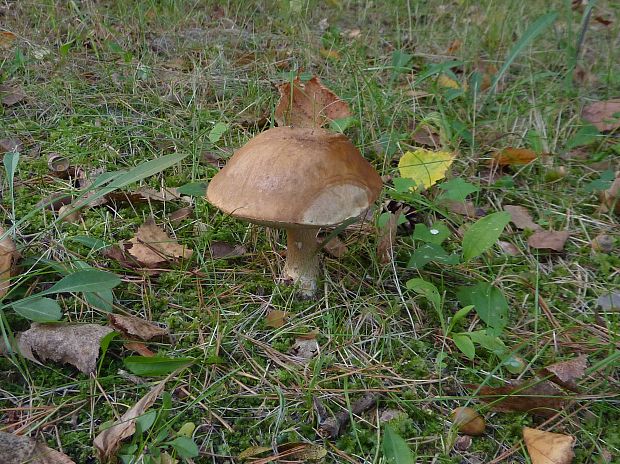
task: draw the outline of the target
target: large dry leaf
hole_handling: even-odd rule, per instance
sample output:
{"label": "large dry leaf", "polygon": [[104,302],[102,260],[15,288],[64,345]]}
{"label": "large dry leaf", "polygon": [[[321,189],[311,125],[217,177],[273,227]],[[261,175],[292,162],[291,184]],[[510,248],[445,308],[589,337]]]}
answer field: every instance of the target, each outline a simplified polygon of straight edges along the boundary
{"label": "large dry leaf", "polygon": [[135,237],[130,240],[131,247],[128,250],[129,254],[146,267],[159,267],[171,261],[175,261],[179,259],[188,259],[192,256],[193,250],[179,244],[174,240],[170,238],[164,230],[155,224],[154,220],[150,219],[146,223],[139,227]]}
{"label": "large dry leaf", "polygon": [[558,251],[558,252],[562,251],[567,240],[570,234],[568,231],[551,231],[539,230],[530,236],[527,243],[529,247],[537,249],[544,249]]}
{"label": "large dry leaf", "polygon": [[576,383],[584,374],[587,367],[587,355],[581,355],[581,356],[567,361],[559,362],[543,368],[540,372],[540,376],[550,376],[549,380],[563,387],[576,392],[579,390]]}
{"label": "large dry leaf", "polygon": [[532,149],[521,148],[507,147],[502,150],[495,153],[491,161],[491,164],[499,166],[522,165],[528,164],[537,158],[536,154]]}
{"label": "large dry leaf", "polygon": [[[489,404],[495,410],[503,412],[525,412],[546,417],[552,416],[564,407],[565,401],[565,396],[561,390],[552,383],[547,381],[537,381],[535,382],[522,382],[509,384],[501,387],[492,387],[484,386],[480,388],[477,394],[479,399]],[[473,385],[469,385],[468,388],[478,388],[478,386]]]}
{"label": "large dry leaf", "polygon": [[291,82],[279,85],[280,99],[274,114],[276,120],[279,126],[291,125],[290,126],[311,128],[322,127],[331,121],[351,116],[348,104],[327,88],[321,84],[319,78],[315,76],[305,83],[297,77]]}
{"label": "large dry leaf", "polygon": [[25,98],[25,94],[20,86],[16,86],[6,85],[0,85],[0,99],[1,103],[5,106],[12,106],[21,101]]}
{"label": "large dry leaf", "polygon": [[109,314],[108,319],[110,326],[129,337],[133,338],[137,338],[143,341],[158,340],[164,340],[169,341],[169,334],[168,330],[153,323],[137,317],[118,314]]}
{"label": "large dry leaf", "polygon": [[620,128],[620,98],[596,102],[584,107],[581,115],[584,120],[592,124],[601,131],[609,131]]}
{"label": "large dry leaf", "polygon": [[534,231],[542,229],[541,227],[533,221],[532,217],[526,207],[515,205],[506,205],[502,208],[506,211],[511,215],[511,221],[517,228],[522,229],[526,229]]}
{"label": "large dry leaf", "polygon": [[157,384],[143,397],[132,407],[123,414],[119,420],[114,423],[111,427],[101,432],[94,440],[94,445],[97,450],[99,460],[103,463],[111,463],[116,462],[116,453],[121,444],[124,439],[130,437],[135,431],[135,423],[137,418],[145,413],[145,411],[151,407],[164,389],[167,379],[165,379]]}
{"label": "large dry leaf", "polygon": [[33,439],[28,437],[16,435],[4,432],[0,432],[0,463],[5,464],[76,464],[69,457],[62,453],[48,447],[44,444],[40,443]]}
{"label": "large dry leaf", "polygon": [[23,356],[31,360],[43,362],[47,360],[64,363],[70,363],[87,375],[95,371],[100,347],[100,340],[113,330],[109,327],[93,324],[47,324],[33,323],[27,331],[18,334],[17,339],[18,347]]}
{"label": "large dry leaf", "polygon": [[[5,238],[0,241],[0,297],[4,296],[7,292],[10,285],[10,281],[13,265],[19,256],[14,242],[8,234]],[[5,232],[4,228],[0,227],[0,236],[4,234]]]}
{"label": "large dry leaf", "polygon": [[572,449],[575,440],[574,437],[562,434],[553,433],[527,427],[523,428],[523,437],[531,459],[532,464],[568,464],[572,463],[574,456]]}

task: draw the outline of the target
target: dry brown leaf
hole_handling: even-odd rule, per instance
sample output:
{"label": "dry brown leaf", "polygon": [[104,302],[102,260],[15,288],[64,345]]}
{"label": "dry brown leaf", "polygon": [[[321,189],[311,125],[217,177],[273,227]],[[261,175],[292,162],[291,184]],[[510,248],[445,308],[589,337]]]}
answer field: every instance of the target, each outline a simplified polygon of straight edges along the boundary
{"label": "dry brown leaf", "polygon": [[[10,280],[12,273],[13,266],[19,257],[15,244],[10,236],[8,234],[4,239],[0,240],[0,297],[5,296],[10,285]],[[0,227],[0,236],[5,234],[4,228]]]}
{"label": "dry brown leaf", "polygon": [[23,145],[21,141],[17,138],[10,138],[12,137],[0,140],[0,154],[11,152],[21,152]]}
{"label": "dry brown leaf", "polygon": [[[480,387],[477,394],[479,399],[487,403],[495,410],[503,412],[525,412],[546,417],[549,417],[555,414],[564,407],[565,403],[563,392],[551,382],[545,381],[536,381],[534,382],[526,382],[514,383],[499,387],[490,387],[486,386]],[[477,385],[468,385],[468,388],[477,389]]]}
{"label": "dry brown leaf", "polygon": [[156,354],[148,348],[144,343],[136,341],[128,341],[123,344],[126,349],[133,351],[145,357],[152,357]]}
{"label": "dry brown leaf", "polygon": [[510,256],[518,256],[522,253],[521,252],[515,245],[510,242],[499,240],[498,244],[504,253]]}
{"label": "dry brown leaf", "polygon": [[531,149],[522,148],[506,147],[500,151],[496,152],[490,162],[490,164],[499,166],[526,165],[533,161],[537,158],[537,154]]}
{"label": "dry brown leaf", "polygon": [[440,136],[436,131],[429,126],[424,125],[417,128],[413,134],[412,139],[419,145],[430,147],[437,150],[441,147],[441,143]]}
{"label": "dry brown leaf", "polygon": [[[337,236],[335,236],[328,241],[328,242],[323,245],[323,249],[330,255],[336,258],[341,258],[347,253],[348,249],[347,245]],[[322,240],[317,242],[320,244],[323,244]]]}
{"label": "dry brown leaf", "polygon": [[0,100],[4,106],[8,107],[17,104],[25,98],[25,94],[22,89],[18,86],[4,85],[0,85]]}
{"label": "dry brown leaf", "polygon": [[266,326],[274,328],[280,328],[285,324],[288,319],[289,314],[285,311],[277,310],[273,309],[265,316],[265,322]]}
{"label": "dry brown leaf", "polygon": [[440,204],[446,207],[450,211],[457,214],[468,217],[473,218],[477,218],[482,217],[486,215],[486,211],[480,207],[476,207],[472,201],[459,202],[454,200],[445,199],[440,200]]}
{"label": "dry brown leaf", "polygon": [[16,435],[0,431],[0,456],[2,464],[76,464],[68,456],[45,445],[29,437]]}
{"label": "dry brown leaf", "polygon": [[135,426],[136,418],[144,414],[146,410],[150,408],[164,389],[167,379],[165,379],[157,384],[143,397],[132,407],[125,412],[111,427],[101,432],[94,440],[94,445],[97,449],[99,460],[104,463],[115,462],[115,455],[122,441],[126,438],[130,437],[135,431]]}
{"label": "dry brown leaf", "polygon": [[568,464],[572,463],[574,456],[572,449],[575,440],[574,437],[562,434],[553,433],[527,427],[523,428],[523,435],[526,446],[532,462],[532,464]]}
{"label": "dry brown leaf", "polygon": [[610,188],[602,192],[601,198],[602,202],[601,208],[603,212],[607,212],[613,210],[616,214],[620,214],[620,177],[616,177]]}
{"label": "dry brown leaf", "polygon": [[58,217],[64,222],[75,224],[79,222],[82,216],[81,209],[77,209],[70,205],[62,205],[58,210]]}
{"label": "dry brown leaf", "polygon": [[319,351],[319,346],[316,337],[317,333],[313,332],[312,333],[296,337],[295,342],[289,351],[295,361],[305,364],[309,363],[311,359],[317,355]]}
{"label": "dry brown leaf", "polygon": [[589,86],[595,84],[597,81],[597,77],[586,68],[578,64],[573,71],[573,79],[577,84],[585,86]]}
{"label": "dry brown leaf", "polygon": [[528,240],[528,246],[537,249],[544,249],[558,251],[558,252],[562,251],[567,240],[570,235],[569,231],[551,231],[539,230],[530,236]]}
{"label": "dry brown leaf", "polygon": [[117,331],[122,333],[126,336],[139,339],[143,341],[149,341],[153,340],[170,342],[170,338],[169,331],[165,328],[159,326],[153,323],[138,317],[118,314],[109,314],[108,317],[109,325]]}
{"label": "dry brown leaf", "polygon": [[458,431],[464,434],[472,436],[478,436],[484,433],[486,426],[485,420],[474,409],[467,407],[458,407],[451,412],[451,420]]}
{"label": "dry brown leaf", "polygon": [[601,24],[606,27],[611,25],[612,23],[613,25],[613,21],[604,17],[600,15],[597,15],[593,17],[594,21],[599,22],[597,23]]}
{"label": "dry brown leaf", "polygon": [[620,102],[620,98],[610,100],[595,102],[584,107],[581,114],[582,119],[594,125],[599,131],[609,131],[620,128]]}
{"label": "dry brown leaf", "polygon": [[17,36],[13,33],[9,31],[0,31],[0,48],[7,48],[11,46],[15,40]]}
{"label": "dry brown leaf", "polygon": [[205,163],[217,168],[221,168],[227,163],[220,156],[213,152],[209,151],[202,152],[201,160]]}
{"label": "dry brown leaf", "polygon": [[190,217],[193,212],[193,207],[183,207],[173,212],[168,215],[168,219],[173,225],[177,225],[189,217]]}
{"label": "dry brown leaf", "polygon": [[549,380],[567,389],[577,392],[579,391],[576,381],[583,376],[587,367],[587,355],[582,355],[578,357],[567,361],[555,363],[540,370],[539,375],[546,377],[551,376]]}
{"label": "dry brown leaf", "polygon": [[18,347],[23,356],[31,360],[44,362],[48,360],[75,365],[77,369],[86,374],[94,373],[99,354],[100,340],[109,333],[113,332],[111,328],[95,324],[62,324],[58,323],[48,324],[33,323],[27,331],[18,334],[17,341]]}
{"label": "dry brown leaf", "polygon": [[108,193],[105,197],[106,201],[121,202],[126,202],[134,204],[141,203],[175,201],[181,199],[181,196],[175,188],[163,188],[158,190],[148,187],[143,187],[134,192],[129,192],[117,191]]}
{"label": "dry brown leaf", "polygon": [[239,244],[235,245],[228,242],[222,241],[214,241],[210,243],[209,248],[210,253],[213,259],[217,259],[230,258],[242,256],[246,254],[247,250],[244,246]]}
{"label": "dry brown leaf", "polygon": [[525,229],[534,231],[542,229],[539,225],[534,222],[527,208],[522,206],[514,205],[506,205],[502,208],[506,211],[511,215],[511,221],[518,229]]}
{"label": "dry brown leaf", "polygon": [[276,120],[279,126],[310,127],[308,128],[322,127],[330,121],[351,116],[348,104],[342,100],[330,90],[321,84],[319,78],[315,76],[305,83],[301,81],[299,77],[295,78],[292,83],[289,82],[279,85],[280,99],[274,114]]}
{"label": "dry brown leaf", "polygon": [[169,262],[181,259],[187,259],[191,258],[193,251],[171,239],[163,229],[156,225],[152,219],[148,219],[143,225],[139,227],[135,237],[129,241],[130,247],[127,252],[140,263],[146,267],[159,267]]}
{"label": "dry brown leaf", "polygon": [[455,53],[457,51],[462,47],[463,43],[460,39],[454,39],[450,44],[446,50],[446,54],[451,55]]}
{"label": "dry brown leaf", "polygon": [[49,153],[47,158],[48,160],[48,168],[52,175],[63,178],[67,178],[70,165],[69,160],[65,157],[57,153]]}
{"label": "dry brown leaf", "polygon": [[390,213],[388,221],[379,231],[379,238],[377,246],[377,256],[380,263],[384,265],[390,263],[392,259],[392,249],[396,239],[397,229],[397,222],[401,213],[400,209],[394,213]]}
{"label": "dry brown leaf", "polygon": [[594,238],[591,242],[591,246],[594,251],[609,254],[614,250],[615,242],[614,237],[610,235],[604,234],[600,234]]}

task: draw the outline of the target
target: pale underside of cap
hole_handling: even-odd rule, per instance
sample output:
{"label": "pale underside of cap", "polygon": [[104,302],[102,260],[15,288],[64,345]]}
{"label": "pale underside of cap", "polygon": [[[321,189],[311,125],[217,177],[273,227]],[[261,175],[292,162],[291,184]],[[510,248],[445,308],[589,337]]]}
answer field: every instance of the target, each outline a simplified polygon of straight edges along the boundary
{"label": "pale underside of cap", "polygon": [[343,135],[320,129],[279,127],[267,130],[252,139],[232,156],[226,165],[210,182],[207,191],[207,200],[223,211],[237,218],[274,227],[315,227],[332,226],[363,213],[377,198],[382,186],[381,178],[372,166],[362,156],[356,147]]}

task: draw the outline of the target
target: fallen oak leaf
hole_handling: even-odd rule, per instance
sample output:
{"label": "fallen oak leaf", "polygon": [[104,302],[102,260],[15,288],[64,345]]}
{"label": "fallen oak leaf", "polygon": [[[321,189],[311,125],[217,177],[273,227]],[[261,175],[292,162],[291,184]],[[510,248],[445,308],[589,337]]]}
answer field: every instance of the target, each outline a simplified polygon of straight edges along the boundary
{"label": "fallen oak leaf", "polygon": [[280,99],[273,114],[279,126],[289,125],[296,127],[306,127],[311,128],[322,127],[331,121],[351,116],[348,104],[321,83],[319,78],[315,76],[305,83],[297,76],[292,82],[287,82],[279,86]]}
{"label": "fallen oak leaf", "polygon": [[348,249],[347,245],[337,236],[333,236],[329,241],[325,242],[321,239],[317,238],[317,244],[322,246],[323,249],[330,255],[335,258],[341,258],[347,253]]}
{"label": "fallen oak leaf", "polygon": [[511,217],[511,221],[517,228],[521,229],[525,229],[529,230],[536,231],[541,229],[541,227],[533,221],[532,217],[526,207],[515,205],[506,205],[502,208],[509,213]]}
{"label": "fallen oak leaf", "polygon": [[86,375],[95,371],[99,352],[101,339],[114,330],[110,328],[95,324],[47,324],[33,323],[29,329],[16,335],[17,346],[22,355],[26,358],[36,362],[49,360],[58,362],[71,364]]}
{"label": "fallen oak leaf", "polygon": [[533,150],[524,148],[507,147],[496,152],[493,156],[489,163],[489,164],[498,166],[526,165],[533,161],[537,158],[537,154]]}
{"label": "fallen oak leaf", "polygon": [[563,250],[566,242],[570,235],[569,231],[553,231],[539,230],[530,236],[527,243],[530,248],[553,250],[559,252]]}
{"label": "fallen oak leaf", "polygon": [[0,455],[2,464],[76,464],[68,456],[45,445],[29,437],[17,435],[0,431]]}
{"label": "fallen oak leaf", "polygon": [[595,102],[584,107],[582,111],[581,116],[585,121],[592,124],[600,131],[611,131],[620,128],[620,98],[611,99],[611,100]]}
{"label": "fallen oak leaf", "polygon": [[193,251],[171,239],[163,229],[156,225],[153,219],[149,219],[144,224],[139,227],[135,237],[129,241],[128,253],[147,268],[160,267],[172,261],[176,261],[179,259],[187,259],[191,258]]}
{"label": "fallen oak leaf", "polygon": [[567,361],[559,362],[543,368],[539,371],[539,375],[545,377],[549,377],[549,380],[565,388],[575,392],[579,391],[576,381],[583,376],[587,367],[587,355],[582,355],[578,357]]}
{"label": "fallen oak leaf", "polygon": [[190,217],[193,212],[193,207],[183,207],[173,212],[168,215],[168,219],[173,225],[177,225],[189,217]]}
{"label": "fallen oak leaf", "polygon": [[502,412],[524,412],[545,417],[549,417],[555,414],[564,407],[566,402],[564,393],[550,381],[535,381],[510,383],[504,386],[499,387],[495,387],[471,385],[465,385],[469,388],[478,390],[476,398],[490,404],[494,410]]}
{"label": "fallen oak leaf", "polygon": [[526,446],[532,462],[532,464],[568,464],[572,463],[574,456],[572,449],[575,440],[574,437],[562,434],[553,433],[527,427],[523,428],[523,435]]}
{"label": "fallen oak leaf", "polygon": [[95,437],[94,442],[100,462],[106,463],[115,462],[115,455],[123,440],[131,436],[135,432],[136,426],[136,419],[152,406],[163,391],[166,383],[170,376],[158,383],[132,407],[125,412],[112,426],[104,430]]}

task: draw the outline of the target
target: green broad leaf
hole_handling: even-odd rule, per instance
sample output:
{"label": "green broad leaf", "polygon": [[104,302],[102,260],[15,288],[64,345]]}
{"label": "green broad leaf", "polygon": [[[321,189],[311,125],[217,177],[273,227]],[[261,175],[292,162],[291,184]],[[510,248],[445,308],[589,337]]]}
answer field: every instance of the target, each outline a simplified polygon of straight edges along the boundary
{"label": "green broad leaf", "polygon": [[463,257],[466,262],[479,256],[495,244],[506,226],[510,221],[511,217],[509,213],[503,211],[490,214],[480,219],[470,226],[464,234],[462,243],[463,249]]}
{"label": "green broad leaf", "polygon": [[174,448],[178,455],[180,457],[184,459],[193,458],[197,457],[199,454],[199,449],[196,443],[190,438],[182,436],[178,436],[178,437],[168,443]]}
{"label": "green broad leaf", "polygon": [[197,197],[202,197],[205,195],[208,183],[204,182],[196,182],[190,183],[184,185],[177,188],[178,193],[182,195],[192,196]]}
{"label": "green broad leaf", "polygon": [[510,373],[515,374],[519,374],[523,372],[527,366],[523,359],[520,358],[513,355],[510,355],[503,359],[502,364]]}
{"label": "green broad leaf", "polygon": [[412,68],[409,65],[413,57],[413,56],[401,50],[398,49],[393,51],[392,56],[392,62],[391,60],[392,70],[393,74],[407,72]]}
{"label": "green broad leaf", "polygon": [[440,245],[450,236],[450,232],[447,226],[441,221],[436,221],[430,228],[422,223],[416,223],[412,238],[414,239],[433,244]]}
{"label": "green broad leaf", "polygon": [[120,278],[114,274],[104,271],[93,269],[83,269],[68,275],[59,281],[49,289],[40,293],[43,295],[65,292],[92,292],[96,291],[101,292],[115,287],[121,283]]}
{"label": "green broad leaf", "polygon": [[475,357],[475,348],[474,344],[470,338],[467,333],[452,333],[452,339],[457,347],[468,359],[473,360]]}
{"label": "green broad leaf", "polygon": [[172,358],[157,356],[151,357],[131,356],[124,359],[124,363],[128,370],[137,375],[150,376],[156,376],[165,375],[175,371],[176,370],[191,365],[195,360],[191,358]]}
{"label": "green broad leaf", "polygon": [[216,144],[221,138],[228,129],[229,125],[225,123],[221,122],[217,122],[213,127],[209,133],[208,138],[212,144]]}
{"label": "green broad leaf", "polygon": [[586,184],[584,188],[586,192],[591,193],[597,191],[601,191],[609,189],[612,183],[615,178],[615,173],[611,170],[606,170],[601,173],[598,179],[596,179],[587,184]]}
{"label": "green broad leaf", "polygon": [[448,333],[450,333],[454,327],[458,322],[466,317],[471,311],[474,307],[473,305],[469,305],[460,309],[455,313],[450,322],[450,324],[448,328]]}
{"label": "green broad leaf", "polygon": [[418,75],[414,83],[414,87],[418,85],[425,80],[435,75],[444,73],[449,70],[453,68],[460,67],[466,63],[462,61],[449,61],[444,63],[433,64],[429,65],[427,69]]}
{"label": "green broad leaf", "polygon": [[[389,220],[392,213],[386,212],[384,212],[378,217],[377,222],[378,227],[382,228],[386,226]],[[405,215],[401,213],[397,220],[397,225],[399,225],[403,224],[407,222],[407,219]]]}
{"label": "green broad leaf", "polygon": [[387,464],[415,464],[415,458],[413,453],[406,441],[392,429],[389,425],[385,425],[383,434],[382,447],[383,455]]}
{"label": "green broad leaf", "polygon": [[341,118],[330,121],[330,129],[336,132],[344,133],[348,128],[358,125],[358,119],[352,115],[347,117]]}
{"label": "green broad leaf", "polygon": [[434,262],[442,264],[453,265],[458,264],[460,260],[459,256],[454,254],[450,255],[439,245],[432,243],[425,243],[414,251],[409,260],[407,267],[416,269],[420,269],[430,262]]}
{"label": "green broad leaf", "polygon": [[577,132],[568,140],[565,147],[569,150],[582,146],[590,145],[600,139],[601,135],[600,131],[593,125],[585,125],[577,130]]}
{"label": "green broad leaf", "polygon": [[546,29],[554,23],[558,16],[558,12],[550,12],[540,17],[527,29],[523,35],[511,50],[504,64],[498,72],[493,81],[491,87],[487,90],[488,94],[493,94],[497,85],[510,66],[519,54],[538,36]]}
{"label": "green broad leaf", "polygon": [[96,251],[107,248],[110,244],[100,239],[94,237],[81,235],[75,235],[77,236],[67,237],[66,240],[80,244],[91,249],[91,251]]}
{"label": "green broad leaf", "polygon": [[407,193],[416,186],[416,182],[412,179],[399,177],[397,177],[392,180],[394,188],[397,193]]}
{"label": "green broad leaf", "polygon": [[457,293],[457,297],[463,306],[473,305],[475,310],[478,315],[491,329],[490,335],[497,336],[508,323],[508,304],[501,290],[485,282],[481,282],[473,286],[460,288]]}
{"label": "green broad leaf", "polygon": [[98,370],[100,370],[104,359],[108,349],[113,339],[119,336],[119,332],[111,332],[100,339],[100,346],[101,354],[99,358]]}
{"label": "green broad leaf", "polygon": [[93,308],[106,312],[113,312],[113,306],[114,296],[111,289],[108,289],[97,292],[84,292],[84,297],[87,303]]}
{"label": "green broad leaf", "polygon": [[497,355],[503,355],[506,351],[506,346],[499,337],[491,335],[485,330],[480,330],[478,331],[470,332],[469,335],[473,342],[479,345],[485,349]]}
{"label": "green broad leaf", "polygon": [[39,322],[46,322],[57,321],[62,318],[62,311],[57,301],[53,299],[42,297],[36,298],[28,298],[16,301],[10,304],[14,311],[23,317],[32,321]]}
{"label": "green broad leaf", "polygon": [[141,434],[147,431],[151,428],[155,421],[157,417],[157,411],[149,411],[136,418],[136,434]]}
{"label": "green broad leaf", "polygon": [[407,281],[406,286],[407,288],[415,293],[424,297],[432,304],[435,310],[439,311],[441,307],[441,297],[437,287],[433,284],[420,278],[414,278]]}
{"label": "green broad leaf", "polygon": [[443,192],[439,198],[461,202],[465,201],[466,197],[471,194],[480,190],[476,185],[467,182],[460,178],[457,178],[438,184],[438,188],[443,190]]}

